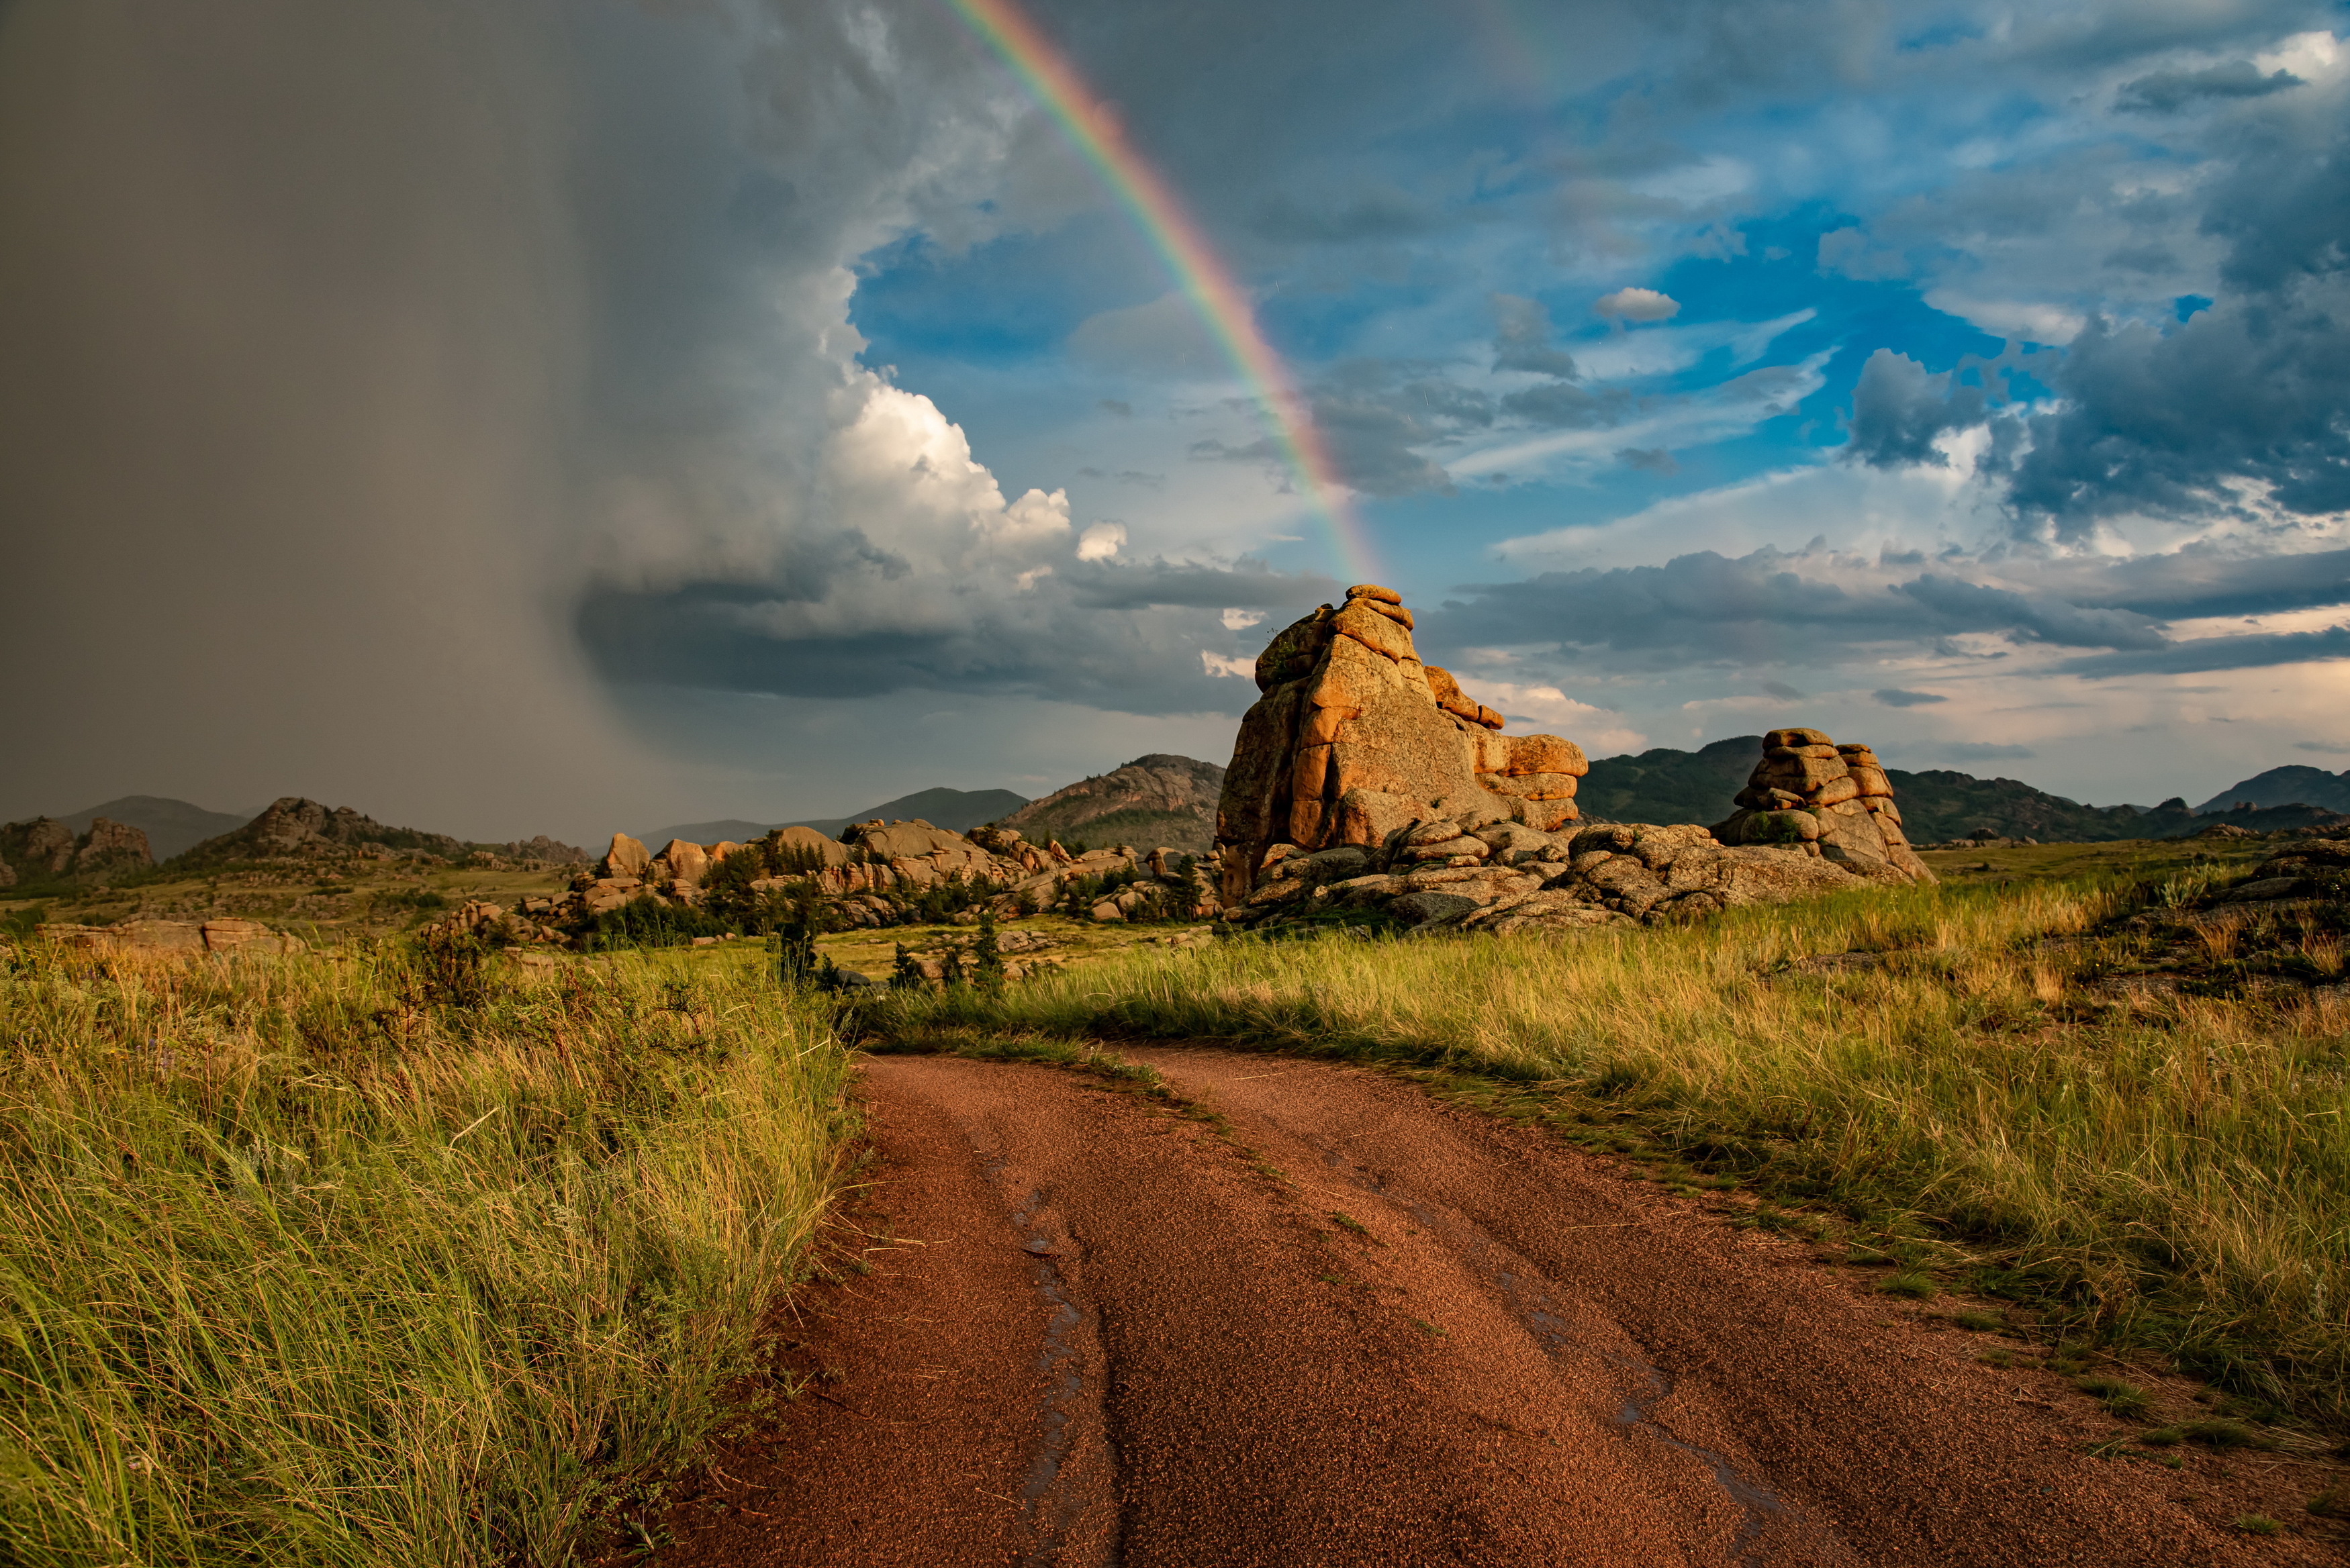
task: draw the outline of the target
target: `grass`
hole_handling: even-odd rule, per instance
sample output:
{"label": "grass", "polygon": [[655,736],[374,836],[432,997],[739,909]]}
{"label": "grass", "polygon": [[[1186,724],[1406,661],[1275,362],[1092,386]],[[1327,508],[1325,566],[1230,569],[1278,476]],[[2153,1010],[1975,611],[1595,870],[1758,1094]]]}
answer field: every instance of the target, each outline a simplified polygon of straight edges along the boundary
{"label": "grass", "polygon": [[754,984],[630,957],[531,979],[458,949],[432,957],[388,946],[326,957],[183,965],[0,949],[0,1561],[45,1565],[318,1563],[413,1568],[571,1561],[592,1548],[600,1524],[689,1461],[738,1402],[765,1316],[838,1184],[846,1054],[798,1002]]}
{"label": "grass", "polygon": [[[1231,940],[1200,950],[1128,954],[1026,982],[1002,995],[913,995],[883,1027],[895,1044],[920,1050],[981,1039],[1189,1039],[1390,1064],[1447,1094],[1537,1120],[1578,1141],[1736,1179],[1771,1199],[1840,1210],[1914,1271],[1929,1265],[1973,1289],[2015,1297],[2094,1340],[2155,1346],[2228,1388],[2350,1425],[2350,1324],[2325,1305],[2350,1301],[2349,1014],[2295,992],[2107,998],[2091,983],[2136,961],[2138,940],[2112,922],[2162,896],[2138,878],[2105,872],[2033,883],[1915,888],[1741,910],[1691,929],[1610,931],[1563,939]],[[1877,955],[1873,966],[1810,969],[1804,961],[1858,950]]]}

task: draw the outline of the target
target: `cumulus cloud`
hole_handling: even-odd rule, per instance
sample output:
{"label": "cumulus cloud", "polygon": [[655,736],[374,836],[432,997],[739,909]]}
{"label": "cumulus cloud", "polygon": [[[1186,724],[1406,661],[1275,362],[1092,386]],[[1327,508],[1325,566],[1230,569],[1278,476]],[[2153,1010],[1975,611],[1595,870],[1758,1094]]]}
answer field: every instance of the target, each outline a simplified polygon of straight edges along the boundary
{"label": "cumulus cloud", "polygon": [[1097,562],[1114,558],[1128,541],[1128,533],[1123,525],[1116,523],[1100,523],[1090,525],[1078,536],[1076,553],[1079,562]]}
{"label": "cumulus cloud", "polygon": [[1669,319],[1680,312],[1680,304],[1661,292],[1639,286],[1627,286],[1602,296],[1595,302],[1594,308],[1600,316],[1623,323],[1653,323]]}
{"label": "cumulus cloud", "polygon": [[1644,734],[1624,724],[1621,714],[1570,698],[1557,686],[1499,681],[1480,677],[1470,682],[1472,697],[1503,712],[1511,723],[1566,734],[1588,750],[1606,752],[1639,750],[1648,744]]}
{"label": "cumulus cloud", "polygon": [[1952,386],[1952,373],[1930,374],[1921,363],[1891,349],[1878,348],[1867,358],[1855,389],[1848,457],[1880,467],[1919,463],[1948,467],[1948,458],[1936,443],[1942,435],[1984,423],[1988,416],[1986,393],[1981,386]]}

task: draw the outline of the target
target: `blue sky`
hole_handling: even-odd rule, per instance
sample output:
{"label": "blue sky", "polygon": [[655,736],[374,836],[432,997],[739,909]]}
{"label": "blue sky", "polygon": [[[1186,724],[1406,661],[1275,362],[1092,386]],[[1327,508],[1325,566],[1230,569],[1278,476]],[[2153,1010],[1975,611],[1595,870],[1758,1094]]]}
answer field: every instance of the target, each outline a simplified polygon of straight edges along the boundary
{"label": "blue sky", "polygon": [[[2095,802],[2204,796],[2261,768],[2350,754],[2350,367],[2344,7],[2295,0],[1895,5],[1859,0],[1408,5],[1037,4],[1034,10],[1201,223],[1304,389],[1361,511],[1380,575],[1421,613],[1421,646],[1521,729],[1555,730],[1598,755],[1800,722],[1875,742],[1895,765],[2005,773]],[[257,349],[234,386],[148,342],[140,398],[234,402],[283,370],[333,429],[409,430],[432,482],[387,490],[358,461],[306,464],[306,517],[350,513],[351,535],[308,569],[354,581],[345,650],[317,669],[414,737],[390,768],[358,730],[208,742],[203,700],[156,701],[169,769],[92,742],[23,785],[30,808],[57,793],[378,794],[463,829],[827,812],[935,783],[1037,792],[1154,749],[1223,758],[1263,639],[1353,576],[1286,472],[1262,456],[1260,412],[1142,234],[1014,78],[934,0],[517,8],[452,47],[419,7],[286,29],[256,0],[204,0],[201,44],[66,21],[31,3],[0,20],[0,69],[181,81],[180,96],[79,155],[77,176],[126,190],[212,159],[236,177],[170,185],[187,230],[145,239],[312,282],[338,257],[325,171],[254,171],[261,131],[349,145],[412,209],[402,232],[446,236],[428,264],[338,288],[312,315],[410,323],[380,343],[354,326],[329,373]],[[93,322],[135,319],[146,296],[119,225],[72,251],[79,211],[48,214]],[[472,724],[370,672],[422,662],[452,683],[493,665],[534,725]],[[225,562],[272,539],[228,478],[171,497]],[[592,762],[561,787],[450,783],[446,747],[519,778],[549,749]],[[293,309],[285,290],[228,287],[212,309],[269,341]],[[344,92],[206,97],[266,56]],[[410,639],[421,599],[489,640],[466,666]],[[281,454],[259,436],[213,468],[265,477]],[[281,594],[250,606],[250,659],[264,660]],[[255,590],[222,567],[224,606]],[[470,466],[422,455],[480,444]]]}

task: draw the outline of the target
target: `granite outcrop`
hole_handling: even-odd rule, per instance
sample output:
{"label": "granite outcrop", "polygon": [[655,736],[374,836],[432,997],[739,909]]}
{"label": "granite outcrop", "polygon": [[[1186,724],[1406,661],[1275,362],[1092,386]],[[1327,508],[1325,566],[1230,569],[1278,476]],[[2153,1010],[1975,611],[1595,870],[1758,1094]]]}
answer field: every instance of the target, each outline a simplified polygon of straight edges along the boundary
{"label": "granite outcrop", "polygon": [[1306,852],[1379,846],[1399,829],[1439,819],[1510,820],[1535,832],[1550,833],[1575,820],[1575,784],[1589,766],[1579,747],[1554,734],[1502,735],[1503,715],[1469,696],[1449,671],[1422,663],[1414,642],[1414,618],[1394,591],[1376,585],[1357,585],[1336,609],[1326,603],[1275,635],[1255,663],[1255,680],[1263,695],[1243,718],[1219,804],[1216,840],[1225,902],[1244,905],[1276,846]]}
{"label": "granite outcrop", "polygon": [[1905,836],[1891,780],[1871,748],[1862,743],[1835,744],[1825,732],[1805,727],[1771,730],[1762,739],[1762,754],[1735,801],[1737,811],[1712,829],[1713,837],[1727,845],[1784,845],[1831,861],[1855,875],[1900,884],[1936,880]]}
{"label": "granite outcrop", "polygon": [[66,823],[46,816],[0,826],[0,888],[15,887],[20,882],[40,883],[71,877],[97,877],[110,871],[140,868],[155,864],[144,831],[101,816],[93,819],[88,831],[78,835]]}

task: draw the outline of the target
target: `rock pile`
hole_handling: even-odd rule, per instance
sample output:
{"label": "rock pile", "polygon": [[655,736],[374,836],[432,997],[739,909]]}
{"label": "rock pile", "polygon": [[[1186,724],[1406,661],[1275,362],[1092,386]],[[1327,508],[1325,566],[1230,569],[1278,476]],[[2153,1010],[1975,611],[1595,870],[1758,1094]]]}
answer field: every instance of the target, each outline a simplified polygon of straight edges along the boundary
{"label": "rock pile", "polygon": [[154,864],[146,834],[140,828],[101,816],[93,819],[88,832],[78,836],[66,823],[45,816],[0,826],[0,888],[15,887],[20,879],[42,881],[67,877],[90,876],[115,869],[146,867]]}
{"label": "rock pile", "polygon": [[1873,751],[1863,743],[1836,744],[1816,729],[1791,728],[1770,731],[1763,738],[1763,754],[1734,804],[1740,808],[1711,831],[1724,845],[1783,845],[1833,862],[1856,875],[1897,883],[1930,882],[1935,878],[1905,837],[1890,780]]}
{"label": "rock pile", "polygon": [[1326,604],[1276,635],[1257,660],[1255,677],[1263,695],[1244,717],[1218,808],[1217,841],[1225,903],[1245,904],[1277,846],[1292,853],[1380,846],[1399,829],[1441,818],[1510,821],[1545,835],[1576,819],[1575,784],[1589,765],[1574,743],[1551,735],[1503,736],[1503,716],[1467,696],[1449,672],[1421,663],[1413,640],[1414,618],[1393,590],[1358,584],[1337,609]]}
{"label": "rock pile", "polygon": [[1870,881],[1834,861],[1791,847],[1721,845],[1704,826],[1596,824],[1544,832],[1484,807],[1459,816],[1440,816],[1394,830],[1375,847],[1342,845],[1318,851],[1276,846],[1248,898],[1225,918],[1246,927],[1303,919],[1343,924],[1355,916],[1420,934],[1459,929],[1497,934],[1657,923],[1693,918],[1739,905],[1776,903],[1870,886]]}
{"label": "rock pile", "polygon": [[2221,895],[2220,902],[2251,903],[2287,899],[2321,899],[2340,902],[2350,901],[2350,840],[2313,836],[2281,850],[2256,867],[2250,877]]}
{"label": "rock pile", "polygon": [[569,896],[530,916],[555,925],[577,928],[643,897],[681,908],[716,908],[732,889],[752,896],[816,894],[838,926],[875,928],[902,923],[923,895],[941,888],[966,888],[1005,918],[1052,908],[1082,878],[1121,880],[1114,895],[1078,911],[1103,922],[1162,915],[1207,919],[1222,910],[1203,868],[1170,846],[1143,855],[1123,846],[1073,855],[1055,842],[1033,843],[1000,825],[960,834],[921,821],[876,821],[850,826],[837,840],[807,827],[781,828],[748,844],[723,842],[707,846],[672,839],[658,855],[627,834],[615,834],[603,857],[575,880]]}

